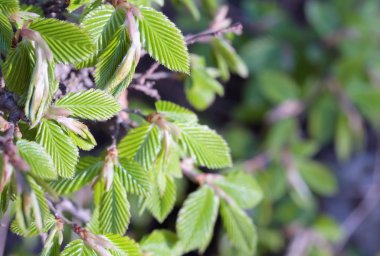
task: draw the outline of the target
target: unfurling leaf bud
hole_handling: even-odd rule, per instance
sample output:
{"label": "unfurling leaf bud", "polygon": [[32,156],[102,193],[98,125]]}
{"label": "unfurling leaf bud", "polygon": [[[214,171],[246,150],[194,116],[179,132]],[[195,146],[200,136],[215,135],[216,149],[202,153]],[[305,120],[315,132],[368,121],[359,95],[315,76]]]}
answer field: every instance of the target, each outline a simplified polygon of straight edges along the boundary
{"label": "unfurling leaf bud", "polygon": [[105,190],[108,191],[109,191],[112,185],[114,176],[114,168],[118,163],[118,154],[116,146],[112,146],[108,148],[108,152],[105,159],[102,171],[104,181],[105,185]]}
{"label": "unfurling leaf bud", "polygon": [[46,50],[37,43],[35,47],[36,60],[32,75],[26,102],[25,107],[25,113],[32,123],[32,127],[36,125],[40,120],[44,114],[46,109],[47,109],[50,96],[49,82],[49,71],[51,63],[50,64],[46,55]]}
{"label": "unfurling leaf bud", "polygon": [[63,116],[50,116],[51,119],[55,119],[57,122],[61,124],[69,130],[79,136],[84,140],[89,142],[94,145],[96,145],[96,142],[93,136],[86,125],[73,118],[71,118]]}

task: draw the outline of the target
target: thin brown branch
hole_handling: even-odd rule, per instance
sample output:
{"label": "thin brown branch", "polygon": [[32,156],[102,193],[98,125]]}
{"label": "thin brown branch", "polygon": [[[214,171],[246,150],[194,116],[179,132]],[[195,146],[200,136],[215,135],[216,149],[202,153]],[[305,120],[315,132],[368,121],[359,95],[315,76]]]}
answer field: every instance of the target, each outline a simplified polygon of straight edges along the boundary
{"label": "thin brown branch", "polygon": [[203,43],[207,43],[211,41],[212,39],[216,37],[220,37],[225,34],[228,33],[233,33],[239,35],[242,33],[243,28],[242,24],[238,23],[236,23],[228,27],[219,29],[209,29],[205,31],[201,32],[197,34],[191,35],[186,36],[186,41],[187,45],[190,45],[199,42]]}

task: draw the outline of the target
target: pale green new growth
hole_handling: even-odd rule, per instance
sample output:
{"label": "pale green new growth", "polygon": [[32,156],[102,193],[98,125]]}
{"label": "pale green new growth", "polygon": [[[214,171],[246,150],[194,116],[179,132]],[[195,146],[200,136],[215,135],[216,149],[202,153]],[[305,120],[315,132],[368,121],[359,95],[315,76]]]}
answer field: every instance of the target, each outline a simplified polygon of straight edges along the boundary
{"label": "pale green new growth", "polygon": [[89,89],[91,90],[82,91],[74,93],[70,93],[66,95],[60,99],[56,102],[55,106],[59,107],[64,108],[70,111],[70,115],[74,117],[91,120],[105,120],[110,118],[114,116],[121,108],[118,102],[112,96],[101,90]]}
{"label": "pale green new growth", "polygon": [[35,142],[23,140],[19,140],[17,143],[17,147],[20,155],[26,162],[29,166],[31,172],[43,178],[54,179],[58,176],[53,162],[50,156],[43,147],[39,144]]}
{"label": "pale green new growth", "polygon": [[164,192],[160,192],[157,176],[151,179],[153,184],[152,183],[152,188],[150,194],[146,197],[145,205],[155,218],[161,223],[164,221],[173,208],[176,198],[176,189],[174,181],[172,177],[166,176],[164,177],[166,184]]}
{"label": "pale green new growth", "polygon": [[122,185],[128,193],[132,193],[138,195],[147,195],[150,189],[150,182],[148,177],[148,173],[141,165],[134,161],[129,159],[123,158],[119,158],[119,165],[116,170],[116,171],[120,178]]}
{"label": "pale green new growth", "polygon": [[4,14],[0,12],[0,53],[3,54],[7,54],[10,48],[12,40],[13,34],[12,26],[11,25],[8,19]]}
{"label": "pale green new growth", "polygon": [[38,130],[37,136],[37,140],[46,150],[51,157],[58,173],[61,177],[70,178],[74,175],[75,168],[79,155],[78,149],[73,143],[70,137],[64,133],[62,129],[58,125],[52,121],[42,120]]}
{"label": "pale green new growth", "polygon": [[214,131],[203,125],[196,125],[192,126],[178,125],[180,129],[180,144],[184,151],[195,160],[196,163],[202,166],[205,166],[209,168],[214,169],[229,167],[232,165],[230,154],[230,151],[227,144],[221,136]]}
{"label": "pale green new growth", "polygon": [[84,60],[92,53],[94,46],[88,34],[82,29],[78,26],[64,21],[60,21],[55,19],[37,19],[31,23],[30,28],[35,31],[39,32],[42,37],[47,43],[49,47],[53,54],[54,58],[57,63],[77,63]]}
{"label": "pale green new growth", "polygon": [[242,171],[235,171],[228,174],[225,178],[217,179],[214,183],[220,188],[239,205],[239,207],[246,209],[255,207],[258,203],[262,200],[263,196],[261,189],[256,181],[251,175],[247,174]]}
{"label": "pale green new growth", "polygon": [[202,186],[201,188],[189,195],[179,213],[177,219],[176,228],[180,240],[186,252],[196,249],[203,251],[206,249],[212,237],[213,231],[219,208],[219,199],[211,188],[207,186]]}
{"label": "pale green new growth", "polygon": [[150,169],[153,163],[156,158],[158,153],[161,148],[161,144],[160,146],[162,135],[158,127],[150,124],[146,124],[141,126],[130,131],[126,137],[119,142],[118,149],[120,158],[134,159],[135,160],[148,170]]}
{"label": "pale green new growth", "polygon": [[180,30],[163,14],[151,8],[145,7],[140,8],[142,17],[140,21],[142,40],[145,46],[144,47],[149,53],[149,54],[163,65],[172,70],[184,72],[185,73],[189,73],[189,57],[186,43]]}
{"label": "pale green new growth", "polygon": [[0,0],[0,11],[4,13],[7,16],[18,11],[19,11],[19,2],[16,0]]}
{"label": "pale green new growth", "polygon": [[244,252],[248,255],[253,255],[256,249],[257,240],[257,236],[256,231],[251,219],[247,216],[245,212],[236,205],[230,205],[225,202],[221,202],[221,215],[224,227],[225,227],[228,237],[232,243],[234,245],[240,250]]}
{"label": "pale green new growth", "polygon": [[124,234],[129,224],[130,220],[129,201],[128,203],[126,192],[119,179],[115,174],[113,181],[113,183],[109,191],[104,191],[100,201],[100,205],[99,220],[101,233],[105,234],[109,233],[118,234]]}
{"label": "pale green new growth", "polygon": [[98,255],[95,251],[91,249],[86,246],[83,240],[79,239],[77,240],[75,240],[66,245],[66,246],[62,252],[61,252],[60,256],[98,256]]}

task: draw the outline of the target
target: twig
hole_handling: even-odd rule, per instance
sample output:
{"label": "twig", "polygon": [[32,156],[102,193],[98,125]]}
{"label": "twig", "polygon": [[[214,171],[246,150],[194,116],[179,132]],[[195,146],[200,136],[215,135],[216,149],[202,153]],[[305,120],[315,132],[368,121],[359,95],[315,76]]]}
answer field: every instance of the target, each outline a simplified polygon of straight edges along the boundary
{"label": "twig", "polygon": [[216,29],[217,30],[210,29],[200,33],[186,36],[186,41],[187,45],[190,45],[199,42],[206,43],[204,42],[209,42],[212,38],[217,37],[219,37],[227,33],[233,33],[239,35],[242,33],[243,28],[242,24],[238,23],[236,23],[226,28]]}

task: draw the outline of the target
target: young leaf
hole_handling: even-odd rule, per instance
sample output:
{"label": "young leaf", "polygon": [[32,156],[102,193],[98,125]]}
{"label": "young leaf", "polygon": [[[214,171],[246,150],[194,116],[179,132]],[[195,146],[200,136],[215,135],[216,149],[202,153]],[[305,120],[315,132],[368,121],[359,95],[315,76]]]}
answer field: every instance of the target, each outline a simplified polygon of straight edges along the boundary
{"label": "young leaf", "polygon": [[114,115],[121,110],[120,104],[112,96],[107,93],[103,91],[91,89],[87,90],[68,94],[63,97],[56,102],[55,106],[59,107],[64,108],[70,111],[71,116],[80,118],[84,119],[95,120],[105,120],[110,118]]}
{"label": "young leaf", "polygon": [[[72,140],[73,143],[79,148],[85,151],[89,151],[93,149],[97,144],[95,139],[86,126],[86,127],[87,128],[82,130],[83,134],[77,134],[74,132],[70,130],[66,129],[66,133],[69,135]],[[85,135],[85,137],[83,137],[80,135]]]}
{"label": "young leaf", "polygon": [[211,69],[206,67],[205,59],[194,55],[192,55],[191,62],[191,75],[186,81],[186,85],[185,90],[187,98],[192,105],[198,110],[203,110],[210,106],[214,100],[216,95],[223,96],[224,94],[224,89],[222,85],[216,80],[216,75],[212,74]]}
{"label": "young leaf", "polygon": [[178,240],[177,236],[175,233],[165,230],[155,230],[148,236],[144,237],[140,243],[142,250],[148,254],[152,254],[156,256],[174,256],[176,255],[174,251],[175,246]]}
{"label": "young leaf", "polygon": [[112,243],[113,247],[110,251],[111,251],[112,255],[123,256],[121,255],[132,256],[142,256],[141,251],[138,244],[133,240],[128,237],[115,234],[108,234],[103,236],[101,237],[103,237]]}
{"label": "young leaf", "polygon": [[49,47],[53,54],[55,61],[59,63],[76,63],[84,60],[92,53],[94,46],[88,34],[82,29],[78,26],[72,23],[67,22],[49,18],[50,19],[38,19],[33,21],[30,25],[30,29],[37,31],[47,43]]}
{"label": "young leaf", "polygon": [[248,68],[244,62],[236,52],[234,48],[225,40],[221,38],[213,38],[212,43],[213,47],[215,47],[217,52],[225,59],[228,66],[230,70],[231,70],[235,73],[244,78],[248,78],[249,72]]}
{"label": "young leaf", "polygon": [[247,174],[242,171],[236,171],[230,173],[224,178],[215,180],[215,184],[220,188],[237,203],[240,207],[245,208],[252,208],[258,204],[262,200],[263,196],[261,189],[255,179],[251,175]]}
{"label": "young leaf", "polygon": [[168,101],[157,101],[155,104],[156,110],[160,113],[164,114],[165,118],[166,118],[171,121],[181,123],[194,123],[198,122],[198,118],[197,118],[196,114],[191,111],[176,104],[172,103]]}
{"label": "young leaf", "polygon": [[79,156],[79,153],[77,148],[73,143],[70,137],[64,133],[62,129],[55,123],[51,121],[46,120],[42,120],[38,130],[37,136],[37,140],[46,150],[50,155],[55,165],[57,171],[60,176],[67,178],[71,178],[74,174],[75,167]]}
{"label": "young leaf", "polygon": [[158,127],[154,125],[150,124],[145,124],[130,131],[125,138],[122,139],[118,146],[119,157],[121,158],[134,159],[143,166],[146,170],[150,170],[151,167],[159,152],[161,148],[161,139],[162,135]]}
{"label": "young leaf", "polygon": [[0,10],[5,16],[9,16],[9,15],[18,11],[19,11],[19,1],[17,0],[0,0]]}
{"label": "young leaf", "polygon": [[13,36],[13,32],[11,24],[8,19],[4,14],[0,12],[0,54],[2,54],[6,55],[10,49]]}
{"label": "young leaf", "polygon": [[52,238],[52,239],[49,243],[45,244],[43,251],[41,252],[41,256],[54,256],[59,255],[60,249],[59,239],[57,235]]}
{"label": "young leaf", "polygon": [[214,131],[210,129],[206,126],[201,125],[191,126],[179,125],[180,131],[180,144],[184,151],[195,160],[196,163],[202,166],[205,166],[211,169],[225,168],[231,166],[231,161],[230,150],[227,144],[221,136]]}
{"label": "young leaf", "polygon": [[75,240],[66,245],[65,249],[61,252],[60,256],[98,256],[98,255],[95,251],[91,249],[86,246],[83,240],[79,239],[78,239],[76,240]]}
{"label": "young leaf", "polygon": [[17,47],[10,50],[5,62],[2,66],[2,70],[6,86],[7,89],[20,95],[24,94],[26,90],[29,86],[35,61],[35,56],[34,49],[30,42],[26,40],[21,41]]}
{"label": "young leaf", "polygon": [[45,197],[45,194],[42,188],[30,177],[28,177],[27,180],[30,186],[31,190],[30,194],[34,220],[36,227],[39,231],[40,234],[44,232],[45,227],[50,216],[50,210]]}
{"label": "young leaf", "polygon": [[150,183],[147,171],[139,164],[133,160],[129,160],[125,158],[119,158],[119,165],[116,170],[119,176],[123,186],[127,192],[139,195],[145,195],[149,193],[150,187]]}
{"label": "young leaf", "polygon": [[161,223],[164,221],[173,208],[175,203],[176,197],[176,189],[174,181],[172,177],[166,175],[166,183],[165,190],[161,194],[157,183],[159,179],[155,178],[152,181],[152,187],[150,193],[145,200],[145,204],[147,208],[152,214],[155,218],[157,220]]}
{"label": "young leaf", "polygon": [[[113,38],[103,52],[99,58],[99,62],[97,63],[96,68],[95,79],[97,87],[101,89],[112,90],[119,87],[123,87],[124,88],[128,86],[133,76],[134,70],[131,69],[127,72],[117,73],[122,71],[118,69],[120,68],[124,58],[127,54],[130,47],[130,43],[126,27],[122,25],[115,33]],[[123,77],[122,82],[117,79]],[[116,80],[119,81],[116,85]]]}
{"label": "young leaf", "polygon": [[127,195],[125,190],[121,184],[119,179],[116,175],[113,180],[113,183],[109,191],[105,191],[101,198],[100,205],[99,219],[100,225],[101,233],[105,234],[110,233],[123,235],[125,233],[130,221],[129,203],[127,199]]}
{"label": "young leaf", "polygon": [[215,223],[218,214],[219,204],[219,199],[211,188],[207,186],[203,186],[196,191],[190,194],[179,212],[176,224],[176,229],[182,245],[185,251],[190,251],[196,249],[203,251],[206,249],[212,237]]}
{"label": "young leaf", "polygon": [[17,143],[17,147],[20,155],[25,161],[29,165],[31,172],[43,178],[50,179],[57,179],[57,173],[53,162],[51,157],[41,145],[37,143],[25,140],[18,140]]}
{"label": "young leaf", "polygon": [[90,0],[72,0],[70,1],[69,2],[69,6],[67,8],[68,11],[71,12],[72,12],[84,5],[92,1]]}
{"label": "young leaf", "polygon": [[322,195],[328,196],[334,194],[337,189],[337,182],[334,175],[332,173],[327,167],[323,165],[318,162],[312,161],[297,161],[297,165],[300,173],[302,177],[311,189],[318,193]]}
{"label": "young leaf", "polygon": [[65,194],[69,194],[78,190],[89,184],[100,172],[103,166],[103,161],[101,161],[97,158],[91,156],[82,158],[81,158],[77,165],[75,175],[71,178],[62,178],[56,181],[50,182],[50,186],[60,195]]}
{"label": "young leaf", "polygon": [[189,73],[189,56],[185,40],[180,30],[162,13],[148,7],[142,7],[140,9],[142,17],[140,21],[142,41],[145,42],[145,47],[149,54],[163,65],[172,70]]}
{"label": "young leaf", "polygon": [[31,78],[24,109],[26,115],[30,120],[33,127],[38,123],[45,113],[49,106],[52,96],[55,91],[57,87],[57,83],[55,79],[55,66],[53,62],[49,60],[48,55],[50,54],[50,50],[44,48],[42,43],[35,43],[35,62]]}
{"label": "young leaf", "polygon": [[91,58],[82,63],[78,64],[78,66],[83,67],[88,66],[92,66],[96,64],[96,59],[99,55],[105,48],[111,40],[116,32],[123,23],[125,18],[125,12],[121,9],[116,9],[111,5],[100,5],[87,14],[83,19],[81,25],[89,34],[94,43],[96,43],[96,51],[91,57]]}
{"label": "young leaf", "polygon": [[[27,237],[31,237],[39,235],[40,233],[39,229],[37,227],[36,222],[32,222],[27,228],[22,226],[24,225],[22,223],[20,226],[20,223],[17,217],[18,212],[16,212],[16,219],[11,223],[11,227],[10,228],[12,232],[20,236]],[[42,232],[45,233],[49,231],[53,226],[55,223],[55,217],[50,214],[47,218],[44,224],[44,226]],[[17,205],[17,207],[22,207],[22,205]],[[16,200],[20,200],[19,198]]]}
{"label": "young leaf", "polygon": [[257,236],[255,227],[250,218],[246,215],[244,211],[240,209],[237,205],[230,205],[222,201],[221,204],[221,215],[224,227],[226,229],[227,235],[232,244],[236,246],[240,250],[246,252],[246,255],[254,255],[256,248],[257,240]]}

